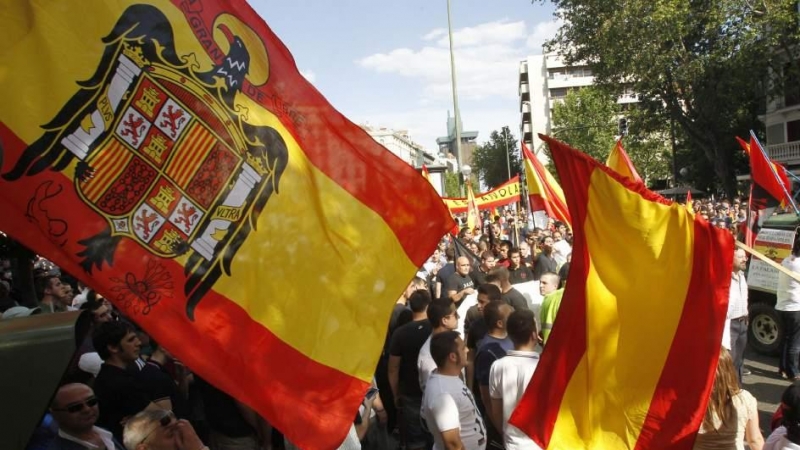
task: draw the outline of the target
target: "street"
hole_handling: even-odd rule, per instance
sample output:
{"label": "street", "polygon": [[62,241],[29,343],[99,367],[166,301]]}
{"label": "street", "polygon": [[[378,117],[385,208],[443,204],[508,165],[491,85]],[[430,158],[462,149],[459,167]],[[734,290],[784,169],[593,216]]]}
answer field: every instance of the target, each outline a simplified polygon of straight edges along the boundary
{"label": "street", "polygon": [[744,386],[758,401],[760,427],[765,438],[771,433],[770,426],[771,419],[780,402],[781,395],[790,382],[778,376],[778,357],[760,355],[748,347],[745,356],[745,365],[753,374],[744,377]]}

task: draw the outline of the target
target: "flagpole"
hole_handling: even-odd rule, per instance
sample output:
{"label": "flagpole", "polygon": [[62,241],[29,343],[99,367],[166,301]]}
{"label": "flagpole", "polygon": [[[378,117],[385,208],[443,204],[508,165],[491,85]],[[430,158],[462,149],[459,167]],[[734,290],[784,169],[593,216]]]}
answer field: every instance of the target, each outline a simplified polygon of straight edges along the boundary
{"label": "flagpole", "polygon": [[[451,84],[453,97],[455,120],[456,147],[458,168],[465,164],[462,158],[461,139],[461,123],[457,92],[456,69],[455,65],[451,15],[451,1],[447,0],[448,33],[451,71]],[[461,184],[462,194],[464,191],[464,183]]]}
{"label": "flagpole", "polygon": [[753,140],[759,148],[759,149],[766,160],[775,178],[778,182],[787,198],[789,199],[796,214],[796,215],[800,216],[800,210],[797,205],[793,198],[787,190],[786,186],[781,182],[775,169],[775,168],[766,152],[758,139],[752,130],[750,130],[750,135]]}

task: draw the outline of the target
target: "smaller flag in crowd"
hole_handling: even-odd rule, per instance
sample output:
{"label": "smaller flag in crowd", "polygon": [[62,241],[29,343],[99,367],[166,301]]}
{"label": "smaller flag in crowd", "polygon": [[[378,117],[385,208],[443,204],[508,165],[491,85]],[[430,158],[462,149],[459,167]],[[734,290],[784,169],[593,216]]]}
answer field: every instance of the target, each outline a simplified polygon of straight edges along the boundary
{"label": "smaller flag in crowd", "polygon": [[563,192],[557,181],[555,179],[538,159],[527,147],[524,142],[521,143],[522,149],[531,211],[545,211],[548,216],[568,224],[572,223]]}

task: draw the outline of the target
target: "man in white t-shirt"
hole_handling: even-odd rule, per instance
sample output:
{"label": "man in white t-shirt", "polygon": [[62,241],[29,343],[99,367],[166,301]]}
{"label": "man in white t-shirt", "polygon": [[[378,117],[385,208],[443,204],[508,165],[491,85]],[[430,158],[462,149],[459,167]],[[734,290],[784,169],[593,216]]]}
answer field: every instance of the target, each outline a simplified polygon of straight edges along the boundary
{"label": "man in white t-shirt", "polygon": [[430,345],[431,355],[437,366],[437,370],[429,378],[423,395],[421,416],[425,425],[434,438],[434,450],[443,450],[453,448],[468,450],[486,450],[486,428],[471,392],[459,376],[467,361],[467,350],[464,342],[456,331],[445,331],[432,336]]}
{"label": "man in white t-shirt", "polygon": [[[781,345],[780,371],[788,378],[796,380],[800,379],[800,368],[797,363],[800,358],[800,282],[779,271],[778,275],[777,302],[775,308],[780,316],[784,332],[784,339]],[[792,272],[800,273],[800,240],[795,240],[791,255],[782,260],[782,266]]]}
{"label": "man in white t-shirt", "polygon": [[512,313],[507,319],[506,326],[508,336],[514,344],[514,350],[508,351],[505,357],[498,360],[491,367],[489,379],[489,390],[492,412],[490,416],[496,429],[503,430],[505,450],[540,449],[529,437],[508,422],[510,417],[523,395],[539,362],[539,355],[535,351],[538,340],[538,332],[536,326],[534,313],[529,310],[519,310]]}
{"label": "man in white t-shirt", "polygon": [[458,318],[459,318],[455,304],[449,300],[445,299],[437,299],[432,301],[427,310],[428,320],[431,322],[432,332],[421,348],[419,354],[417,364],[421,391],[424,392],[427,381],[429,377],[436,369],[436,364],[432,358],[430,348],[431,338],[435,335],[442,332],[456,330],[458,326]]}

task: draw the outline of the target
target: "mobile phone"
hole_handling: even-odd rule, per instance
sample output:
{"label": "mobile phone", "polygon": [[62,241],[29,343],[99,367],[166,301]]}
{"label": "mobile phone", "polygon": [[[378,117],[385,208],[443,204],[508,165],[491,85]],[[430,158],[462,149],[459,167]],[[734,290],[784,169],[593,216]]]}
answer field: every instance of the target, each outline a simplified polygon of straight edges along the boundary
{"label": "mobile phone", "polygon": [[379,391],[380,390],[376,387],[370,387],[367,392],[365,396],[366,399],[370,400],[376,396]]}

